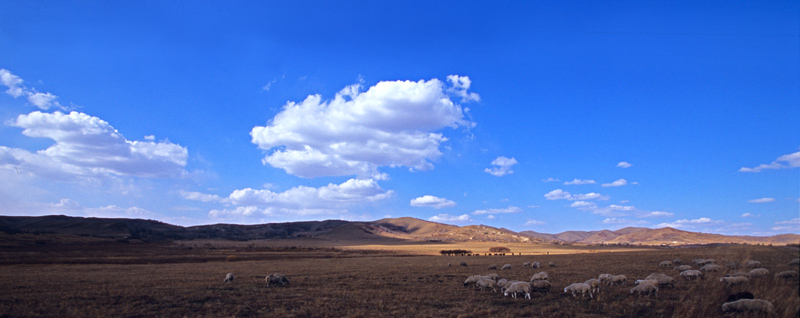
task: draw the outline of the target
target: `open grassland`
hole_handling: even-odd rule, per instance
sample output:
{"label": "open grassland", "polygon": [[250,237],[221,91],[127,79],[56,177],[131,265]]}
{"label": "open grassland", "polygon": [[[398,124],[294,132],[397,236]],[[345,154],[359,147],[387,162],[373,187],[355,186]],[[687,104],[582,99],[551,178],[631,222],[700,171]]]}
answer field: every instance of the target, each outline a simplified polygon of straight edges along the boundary
{"label": "open grassland", "polygon": [[[590,249],[574,250],[577,254],[556,253],[515,256],[412,256],[396,252],[386,253],[319,248],[263,247],[246,243],[240,246],[224,246],[180,244],[166,246],[127,244],[93,246],[89,249],[48,248],[0,249],[0,317],[263,317],[267,316],[284,317],[584,317],[767,317],[761,314],[722,314],[720,307],[730,293],[749,290],[758,298],[769,300],[775,305],[774,317],[797,317],[800,304],[797,281],[774,281],[773,274],[791,268],[787,263],[799,255],[798,248],[730,245],[690,248],[639,250],[619,249],[615,252],[589,253]],[[728,291],[718,278],[733,271],[726,269],[697,281],[684,281],[674,269],[657,266],[661,261],[682,258],[686,264],[697,258],[715,258],[720,265],[733,261],[759,260],[771,274]],[[532,300],[507,298],[501,294],[464,287],[463,283],[467,276],[495,272],[506,278],[528,281],[538,271],[547,271],[554,286],[550,293],[533,293]],[[600,273],[623,274],[630,278],[626,286],[606,286],[595,299],[576,299],[562,292],[566,285],[597,277]],[[677,278],[676,286],[661,288],[657,298],[632,296],[629,292],[633,282],[652,273],[664,273]],[[270,273],[284,273],[292,280],[288,288],[267,288],[263,278]],[[534,269],[523,267],[523,262],[555,262],[558,267]],[[512,270],[487,271],[489,264],[512,264]],[[237,275],[233,283],[222,283],[227,272]],[[464,246],[477,251],[484,247]],[[15,254],[26,261],[15,261]],[[458,266],[463,260],[468,266]]]}

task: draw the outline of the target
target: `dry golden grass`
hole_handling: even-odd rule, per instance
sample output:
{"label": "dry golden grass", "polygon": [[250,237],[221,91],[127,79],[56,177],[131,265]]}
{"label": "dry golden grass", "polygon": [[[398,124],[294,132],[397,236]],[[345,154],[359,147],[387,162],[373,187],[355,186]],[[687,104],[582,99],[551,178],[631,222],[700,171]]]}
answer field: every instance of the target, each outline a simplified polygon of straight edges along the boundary
{"label": "dry golden grass", "polygon": [[[681,258],[687,263],[696,258],[714,258],[722,265],[729,261],[760,260],[772,274],[791,268],[786,263],[799,256],[797,248],[754,246],[730,246],[593,253],[508,256],[411,256],[394,253],[349,252],[340,250],[291,248],[267,249],[245,244],[239,247],[198,247],[152,246],[149,254],[147,246],[117,247],[121,251],[67,255],[51,250],[38,254],[42,264],[0,264],[0,317],[297,317],[519,317],[762,317],[766,315],[723,315],[720,307],[730,292],[746,290],[775,304],[775,317],[797,317],[800,304],[797,282],[775,282],[771,275],[730,291],[725,289],[718,278],[727,272],[713,274],[700,281],[683,281],[672,268],[657,267],[662,260]],[[527,281],[537,271],[547,271],[554,286],[550,293],[533,295],[532,300],[512,299],[501,294],[465,288],[462,283],[469,275],[489,273],[486,269],[489,264],[513,264],[512,270],[495,271],[503,277]],[[562,292],[566,285],[596,277],[600,273],[623,274],[630,278],[627,286],[605,287],[596,299],[576,299]],[[657,298],[630,296],[631,281],[655,272],[665,273],[677,278],[676,288],[662,288]],[[263,277],[273,273],[284,273],[291,279],[291,286],[283,288],[267,288]],[[521,265],[528,261],[555,262],[559,267],[533,270]],[[87,262],[91,255],[105,264],[65,264],[73,256]],[[237,278],[231,283],[222,283],[227,272],[234,272]],[[121,257],[122,264],[110,264],[107,257]],[[15,251],[0,251],[3,258],[13,257]],[[240,261],[226,262],[227,255],[236,255]],[[146,258],[153,258],[155,264],[146,264]],[[58,260],[63,264],[53,264],[48,259]],[[457,266],[462,260],[470,266]],[[477,252],[476,246],[464,246]],[[170,261],[161,263],[159,256]]]}

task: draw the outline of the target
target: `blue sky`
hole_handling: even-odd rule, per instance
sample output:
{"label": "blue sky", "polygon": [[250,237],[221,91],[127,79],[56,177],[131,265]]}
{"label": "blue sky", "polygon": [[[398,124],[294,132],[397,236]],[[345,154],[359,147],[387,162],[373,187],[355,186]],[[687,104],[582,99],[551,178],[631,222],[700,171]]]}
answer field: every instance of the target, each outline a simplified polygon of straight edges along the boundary
{"label": "blue sky", "polygon": [[8,1],[0,3],[0,197],[3,215],[64,215],[155,219],[175,224],[256,223],[331,219],[364,220],[406,216],[458,225],[477,224],[542,232],[672,226],[683,230],[748,235],[800,233],[800,32],[800,4],[792,1],[750,2],[545,2],[505,3],[460,1],[346,2],[300,1],[278,2],[50,2]]}

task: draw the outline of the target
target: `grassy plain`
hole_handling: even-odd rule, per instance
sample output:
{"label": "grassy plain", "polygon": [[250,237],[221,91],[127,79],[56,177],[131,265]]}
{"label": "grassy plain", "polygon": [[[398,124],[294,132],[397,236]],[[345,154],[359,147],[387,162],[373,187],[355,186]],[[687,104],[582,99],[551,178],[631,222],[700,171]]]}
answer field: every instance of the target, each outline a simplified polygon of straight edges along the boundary
{"label": "grassy plain", "polygon": [[[760,314],[724,315],[719,308],[730,293],[746,290],[775,304],[774,317],[798,317],[800,299],[797,282],[774,281],[772,274],[792,268],[787,263],[800,254],[795,247],[724,245],[690,248],[650,249],[568,247],[528,244],[530,255],[523,248],[506,245],[522,256],[438,256],[439,244],[352,244],[345,249],[286,240],[278,242],[233,242],[187,241],[170,244],[79,243],[68,245],[40,244],[0,248],[0,317],[408,317],[766,317]],[[696,258],[715,258],[719,264],[735,261],[760,260],[771,275],[730,290],[724,288],[718,277],[730,272],[714,273],[699,281],[685,281],[671,268],[657,267],[660,261],[677,258],[689,263]],[[514,299],[495,293],[463,287],[463,281],[470,275],[490,273],[486,269],[489,264],[512,264],[512,270],[495,271],[503,277],[527,281],[536,272],[547,271],[554,286],[550,293],[533,294],[532,300]],[[596,299],[577,299],[563,293],[563,288],[571,283],[584,281],[601,273],[624,274],[630,279],[626,286],[605,287]],[[631,282],[652,273],[664,273],[677,278],[676,287],[659,289],[658,298],[630,296]],[[283,288],[267,288],[263,278],[270,273],[284,273],[291,279],[291,286]],[[461,248],[482,251],[499,244],[446,244],[447,249]],[[532,270],[521,265],[529,261],[555,262],[559,267]],[[236,273],[233,283],[222,283],[227,272]],[[462,260],[469,266],[458,266]]]}

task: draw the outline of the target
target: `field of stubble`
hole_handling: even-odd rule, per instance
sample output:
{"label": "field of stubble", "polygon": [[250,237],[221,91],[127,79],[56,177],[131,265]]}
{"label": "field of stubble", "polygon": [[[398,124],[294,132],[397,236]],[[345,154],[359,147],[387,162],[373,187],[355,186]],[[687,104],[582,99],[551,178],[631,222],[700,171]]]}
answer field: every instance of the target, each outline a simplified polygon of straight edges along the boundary
{"label": "field of stubble", "polygon": [[[757,314],[722,314],[720,307],[730,293],[745,290],[776,305],[773,317],[798,317],[800,302],[797,282],[778,282],[771,275],[791,268],[787,263],[798,256],[797,248],[734,245],[647,251],[529,256],[406,256],[334,250],[234,251],[193,249],[190,253],[169,257],[169,249],[120,253],[117,262],[97,255],[105,264],[93,264],[90,258],[84,257],[78,262],[52,251],[37,256],[23,255],[28,261],[14,262],[14,251],[2,253],[0,271],[0,317],[271,317],[539,317],[765,317]],[[730,291],[724,288],[718,277],[730,272],[714,273],[699,281],[684,281],[673,269],[656,266],[663,260],[680,258],[689,263],[696,258],[715,258],[721,266],[730,261],[759,260],[770,271],[770,275]],[[532,300],[507,298],[500,294],[463,287],[463,282],[469,275],[495,273],[505,278],[528,281],[533,273],[547,271],[554,286],[550,293],[533,293]],[[626,286],[605,287],[595,299],[576,299],[562,292],[566,285],[597,277],[600,273],[625,274],[630,280]],[[664,273],[677,278],[676,288],[660,288],[657,298],[630,296],[631,281],[643,278],[652,273]],[[266,288],[264,276],[273,273],[284,273],[291,279],[291,286],[283,288]],[[529,261],[555,262],[559,267],[532,270],[521,265]],[[512,270],[487,271],[489,264],[512,264]],[[227,284],[222,282],[227,272],[236,274],[235,281]],[[225,261],[225,254],[237,255],[238,261]],[[458,266],[460,261],[466,262],[468,267]]]}

